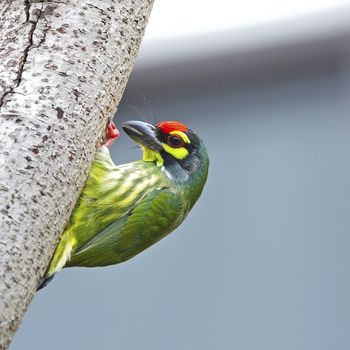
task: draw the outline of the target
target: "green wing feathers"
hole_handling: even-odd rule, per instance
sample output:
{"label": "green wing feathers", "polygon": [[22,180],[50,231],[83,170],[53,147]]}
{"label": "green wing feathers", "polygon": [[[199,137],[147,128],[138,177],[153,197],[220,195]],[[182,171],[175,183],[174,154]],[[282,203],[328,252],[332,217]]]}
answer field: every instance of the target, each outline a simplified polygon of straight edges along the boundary
{"label": "green wing feathers", "polygon": [[84,245],[76,250],[67,264],[67,266],[102,266],[114,264],[130,259],[139,253],[164,237],[180,224],[184,217],[178,214],[182,211],[180,202],[176,195],[167,188],[162,190],[155,190],[138,203],[128,214],[114,222],[99,234]]}

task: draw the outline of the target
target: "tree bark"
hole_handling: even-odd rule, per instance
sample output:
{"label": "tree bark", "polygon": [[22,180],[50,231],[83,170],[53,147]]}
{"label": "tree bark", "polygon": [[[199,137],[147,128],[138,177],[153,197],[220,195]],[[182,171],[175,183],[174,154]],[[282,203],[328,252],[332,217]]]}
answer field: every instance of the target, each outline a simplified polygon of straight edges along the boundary
{"label": "tree bark", "polygon": [[0,349],[7,348],[32,298],[49,262],[59,238],[69,218],[87,176],[88,170],[107,124],[114,114],[128,80],[151,9],[153,0],[67,0],[63,1],[3,0],[0,5]]}

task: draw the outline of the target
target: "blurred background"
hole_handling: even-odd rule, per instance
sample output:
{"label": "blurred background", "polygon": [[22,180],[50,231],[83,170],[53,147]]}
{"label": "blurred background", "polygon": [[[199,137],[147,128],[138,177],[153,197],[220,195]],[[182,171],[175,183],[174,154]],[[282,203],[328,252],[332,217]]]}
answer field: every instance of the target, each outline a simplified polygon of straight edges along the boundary
{"label": "blurred background", "polygon": [[[118,112],[117,123],[130,119],[155,120],[179,120],[187,124],[205,140],[211,159],[210,178],[201,199],[186,221],[177,231],[129,262],[108,268],[68,269],[59,274],[48,287],[37,294],[12,344],[11,349],[114,349],[191,350],[195,349],[286,350],[348,350],[350,346],[350,129],[349,121],[350,98],[350,1],[332,0],[284,1],[270,0],[217,0],[213,2],[157,0],[136,65]],[[121,163],[137,159],[141,154],[123,134],[112,149],[114,161]]]}

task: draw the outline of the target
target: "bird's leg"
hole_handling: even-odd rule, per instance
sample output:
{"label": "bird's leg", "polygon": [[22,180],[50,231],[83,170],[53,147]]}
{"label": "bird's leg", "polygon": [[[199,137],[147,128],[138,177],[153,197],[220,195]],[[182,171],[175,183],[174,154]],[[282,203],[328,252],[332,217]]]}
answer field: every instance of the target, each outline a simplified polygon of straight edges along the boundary
{"label": "bird's leg", "polygon": [[103,146],[110,147],[113,143],[119,136],[120,133],[119,132],[116,126],[112,121],[108,126],[106,130],[106,134]]}

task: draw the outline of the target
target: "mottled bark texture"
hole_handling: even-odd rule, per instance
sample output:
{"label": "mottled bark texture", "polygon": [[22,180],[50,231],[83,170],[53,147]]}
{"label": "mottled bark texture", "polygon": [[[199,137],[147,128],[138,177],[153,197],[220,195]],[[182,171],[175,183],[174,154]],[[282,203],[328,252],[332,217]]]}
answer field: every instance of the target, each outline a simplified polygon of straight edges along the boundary
{"label": "mottled bark texture", "polygon": [[29,304],[56,246],[59,237],[74,207],[94,155],[108,122],[115,112],[132,68],[151,8],[153,0],[73,0],[57,1],[1,0],[0,5],[0,350],[7,347]]}

